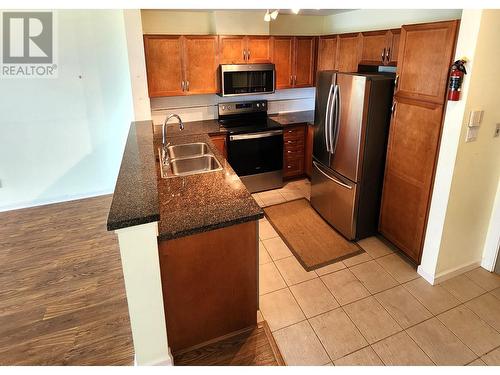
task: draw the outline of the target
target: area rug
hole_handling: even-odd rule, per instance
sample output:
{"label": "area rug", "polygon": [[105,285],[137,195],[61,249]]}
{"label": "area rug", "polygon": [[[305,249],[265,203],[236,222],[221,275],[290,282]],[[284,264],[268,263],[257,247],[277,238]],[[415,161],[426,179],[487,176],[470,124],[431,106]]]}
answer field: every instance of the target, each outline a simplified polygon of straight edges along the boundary
{"label": "area rug", "polygon": [[311,206],[309,202],[305,199],[300,199],[263,208],[268,220],[305,269],[310,271],[364,252],[356,243],[347,240],[330,226]]}

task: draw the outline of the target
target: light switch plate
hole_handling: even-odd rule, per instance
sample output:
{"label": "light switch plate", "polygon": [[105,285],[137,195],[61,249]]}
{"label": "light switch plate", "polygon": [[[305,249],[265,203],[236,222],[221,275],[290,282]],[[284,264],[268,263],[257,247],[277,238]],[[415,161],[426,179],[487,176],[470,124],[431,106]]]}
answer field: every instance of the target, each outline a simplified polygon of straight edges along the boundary
{"label": "light switch plate", "polygon": [[469,127],[467,128],[467,132],[465,142],[471,142],[476,141],[479,129],[480,128],[476,126],[474,127]]}
{"label": "light switch plate", "polygon": [[470,114],[468,126],[471,127],[478,126],[481,124],[483,116],[484,111],[480,110],[475,110],[477,111],[471,111]]}

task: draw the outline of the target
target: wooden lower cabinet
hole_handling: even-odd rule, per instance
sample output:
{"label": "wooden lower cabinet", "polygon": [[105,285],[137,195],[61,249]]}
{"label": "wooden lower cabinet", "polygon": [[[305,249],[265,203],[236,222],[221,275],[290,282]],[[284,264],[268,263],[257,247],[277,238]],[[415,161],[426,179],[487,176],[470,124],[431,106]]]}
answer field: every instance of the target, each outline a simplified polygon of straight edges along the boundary
{"label": "wooden lower cabinet", "polygon": [[305,136],[306,124],[298,124],[300,125],[289,126],[284,129],[284,163],[283,174],[284,178],[291,178],[301,176],[305,173],[305,162],[304,158],[305,154]]}
{"label": "wooden lower cabinet", "polygon": [[400,98],[395,98],[396,104],[390,128],[379,227],[380,232],[416,262],[420,262],[421,254],[425,232],[436,161],[438,152],[443,110],[442,105]]}
{"label": "wooden lower cabinet", "polygon": [[226,135],[210,135],[210,138],[212,142],[217,149],[223,156],[226,160],[227,158],[227,150],[226,139]]}
{"label": "wooden lower cabinet", "polygon": [[159,241],[159,256],[164,305],[169,345],[174,354],[180,351],[255,325],[258,306],[258,237],[257,220],[166,241]]}
{"label": "wooden lower cabinet", "polygon": [[313,149],[314,127],[314,125],[310,124],[308,124],[306,129],[305,152],[305,158],[304,156],[305,164],[305,174],[310,178],[312,175],[312,169]]}

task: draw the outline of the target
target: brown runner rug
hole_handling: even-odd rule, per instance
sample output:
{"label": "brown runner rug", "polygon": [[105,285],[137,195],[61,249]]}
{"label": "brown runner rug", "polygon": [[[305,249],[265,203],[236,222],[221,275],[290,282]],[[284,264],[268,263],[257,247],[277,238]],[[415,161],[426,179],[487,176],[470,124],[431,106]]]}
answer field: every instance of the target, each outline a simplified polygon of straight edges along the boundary
{"label": "brown runner rug", "polygon": [[284,203],[266,207],[264,209],[265,214],[269,221],[305,269],[309,271],[316,269],[334,262],[342,260],[364,252],[356,243],[346,240],[342,235],[337,232],[326,222],[321,217],[311,206],[309,202],[304,198]]}

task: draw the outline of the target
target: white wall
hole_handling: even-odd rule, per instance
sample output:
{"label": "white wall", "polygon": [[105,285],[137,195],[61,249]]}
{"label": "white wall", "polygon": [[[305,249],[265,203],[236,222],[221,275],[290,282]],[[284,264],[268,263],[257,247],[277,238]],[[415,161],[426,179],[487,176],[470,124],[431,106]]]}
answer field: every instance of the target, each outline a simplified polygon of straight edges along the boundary
{"label": "white wall", "polygon": [[0,210],[63,200],[112,192],[118,171],[126,137],[133,114],[123,15],[122,10],[76,11],[57,11],[58,27],[56,38],[58,45],[58,79],[3,79],[0,84],[0,181]]}
{"label": "white wall", "polygon": [[324,34],[329,34],[355,32],[392,28],[398,28],[405,24],[410,24],[439,21],[443,20],[458,19],[461,17],[462,9],[360,9],[347,12],[340,13],[325,17],[324,20],[323,30]]}

